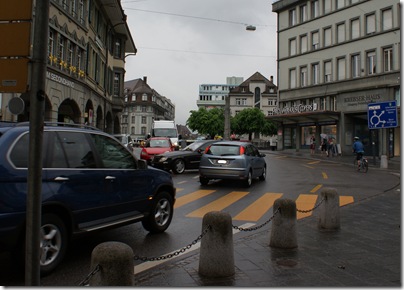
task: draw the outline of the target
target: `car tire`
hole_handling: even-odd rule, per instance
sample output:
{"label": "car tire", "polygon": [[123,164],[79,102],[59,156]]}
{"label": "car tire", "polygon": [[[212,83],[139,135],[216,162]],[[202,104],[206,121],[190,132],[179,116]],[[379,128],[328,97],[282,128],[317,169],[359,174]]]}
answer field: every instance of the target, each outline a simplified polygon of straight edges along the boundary
{"label": "car tire", "polygon": [[60,264],[64,257],[67,249],[68,240],[66,227],[64,223],[57,215],[53,214],[44,214],[42,217],[41,229],[40,238],[40,268],[41,276],[44,276],[50,273]]}
{"label": "car tire", "polygon": [[244,182],[245,187],[250,187],[252,183],[252,176],[251,169],[248,173],[246,180]]}
{"label": "car tire", "polygon": [[200,177],[200,181],[201,185],[206,186],[204,185],[208,185],[209,181],[209,179],[204,177]]}
{"label": "car tire", "polygon": [[176,174],[182,174],[185,170],[185,164],[184,160],[180,159],[176,159],[173,164],[173,168],[172,171]]}
{"label": "car tire", "polygon": [[171,222],[173,215],[173,200],[172,196],[168,193],[163,191],[157,194],[153,200],[152,208],[149,214],[146,218],[142,220],[142,224],[144,228],[151,233],[160,233],[165,231],[169,226]]}
{"label": "car tire", "polygon": [[264,165],[263,171],[260,177],[258,178],[262,181],[264,181],[266,178],[266,168]]}

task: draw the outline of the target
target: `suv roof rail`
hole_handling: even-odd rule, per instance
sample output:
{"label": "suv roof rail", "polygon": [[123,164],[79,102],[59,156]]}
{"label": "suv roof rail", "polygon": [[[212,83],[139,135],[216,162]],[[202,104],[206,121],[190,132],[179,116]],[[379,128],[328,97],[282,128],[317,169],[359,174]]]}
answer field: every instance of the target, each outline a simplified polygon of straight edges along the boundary
{"label": "suv roof rail", "polygon": [[[58,126],[71,127],[80,128],[89,129],[97,131],[101,131],[100,129],[93,126],[82,124],[72,123],[56,122],[48,121],[44,121],[44,126]],[[29,126],[30,122],[29,121],[21,122],[6,122],[2,121],[0,123],[4,123],[8,124],[5,126]]]}

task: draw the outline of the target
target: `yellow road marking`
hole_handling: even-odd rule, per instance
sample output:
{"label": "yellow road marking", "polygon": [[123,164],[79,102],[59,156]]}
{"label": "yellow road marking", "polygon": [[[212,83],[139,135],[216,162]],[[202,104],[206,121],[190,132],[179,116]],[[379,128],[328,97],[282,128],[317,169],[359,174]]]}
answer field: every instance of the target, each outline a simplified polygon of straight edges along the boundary
{"label": "yellow road marking", "polygon": [[349,204],[354,202],[354,197],[352,196],[340,196],[339,198],[340,206],[345,206],[343,205]]}
{"label": "yellow road marking", "polygon": [[186,181],[180,181],[182,182],[178,182],[178,184],[182,184],[188,182]]}
{"label": "yellow road marking", "polygon": [[274,158],[278,159],[281,159],[288,158],[288,156],[278,156]]}
{"label": "yellow road marking", "polygon": [[314,167],[306,165],[302,165],[308,168],[313,169]]}
{"label": "yellow road marking", "polygon": [[176,188],[176,192],[180,192],[181,191],[185,189],[183,188]]}
{"label": "yellow road marking", "polygon": [[312,162],[307,163],[309,164],[317,164],[321,162],[319,161],[314,161]]}
{"label": "yellow road marking", "polygon": [[316,192],[324,185],[320,184],[316,186],[309,192],[314,193]]}
{"label": "yellow road marking", "polygon": [[279,198],[284,194],[281,193],[266,193],[262,196],[232,219],[234,220],[238,220],[257,221],[273,206],[275,200]]}
{"label": "yellow road marking", "polygon": [[322,172],[323,179],[328,179],[328,175],[324,172]]}
{"label": "yellow road marking", "polygon": [[177,208],[196,200],[200,198],[208,195],[216,191],[214,190],[199,190],[191,193],[177,198],[175,202],[174,208]]}
{"label": "yellow road marking", "polygon": [[237,201],[249,193],[250,192],[242,192],[234,191],[222,197],[196,210],[185,216],[190,217],[202,217],[207,213],[213,211],[219,211],[225,208],[233,203]]}
{"label": "yellow road marking", "polygon": [[[317,195],[302,194],[301,193],[296,201],[296,208],[300,210],[309,210],[315,207],[316,201],[318,197]],[[306,217],[311,216],[313,212],[311,211],[306,213],[297,212],[297,219],[300,219]]]}

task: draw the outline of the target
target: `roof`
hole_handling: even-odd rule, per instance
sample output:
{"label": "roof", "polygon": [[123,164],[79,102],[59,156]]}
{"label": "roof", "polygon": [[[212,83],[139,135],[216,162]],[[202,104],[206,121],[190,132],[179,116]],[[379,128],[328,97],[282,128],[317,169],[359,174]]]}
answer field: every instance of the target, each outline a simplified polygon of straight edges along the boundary
{"label": "roof", "polygon": [[[261,93],[267,93],[276,94],[277,90],[276,86],[273,82],[269,80],[260,73],[256,72],[246,80],[239,85],[232,89],[230,89],[230,93],[251,93],[249,90],[249,84],[253,82],[254,83],[265,83],[265,91]],[[269,92],[270,88],[272,88],[274,92]],[[248,89],[246,91],[245,87],[246,88]]]}

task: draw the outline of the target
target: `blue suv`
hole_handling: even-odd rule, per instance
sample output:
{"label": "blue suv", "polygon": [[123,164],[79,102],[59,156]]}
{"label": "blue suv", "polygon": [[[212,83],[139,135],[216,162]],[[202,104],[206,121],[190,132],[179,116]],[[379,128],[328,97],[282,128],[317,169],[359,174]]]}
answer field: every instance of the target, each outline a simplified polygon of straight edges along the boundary
{"label": "blue suv", "polygon": [[[69,241],[73,235],[124,225],[140,221],[145,229],[153,233],[164,232],[169,226],[172,219],[176,192],[171,175],[166,172],[147,166],[144,160],[137,160],[131,152],[115,138],[108,134],[93,128],[56,123],[52,124],[45,123],[43,137],[42,183],[41,264],[41,275],[47,274],[54,270],[64,257]],[[28,166],[29,134],[29,123],[0,123],[0,249],[20,253],[24,246],[25,240],[26,207]]]}

